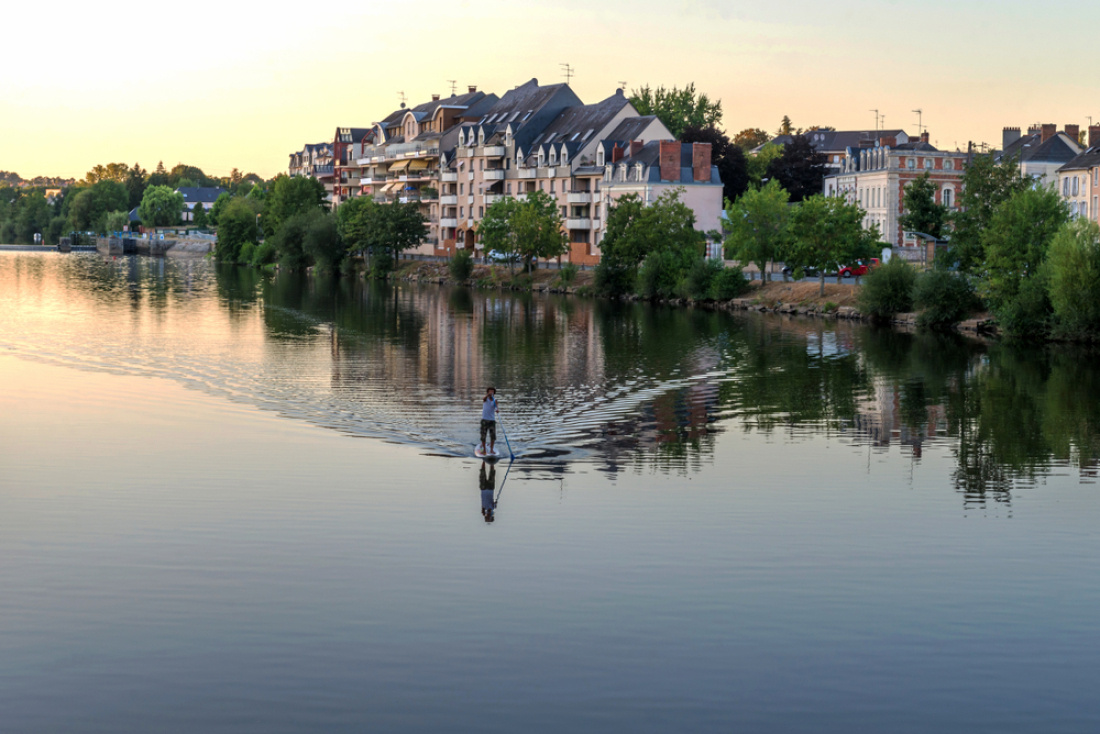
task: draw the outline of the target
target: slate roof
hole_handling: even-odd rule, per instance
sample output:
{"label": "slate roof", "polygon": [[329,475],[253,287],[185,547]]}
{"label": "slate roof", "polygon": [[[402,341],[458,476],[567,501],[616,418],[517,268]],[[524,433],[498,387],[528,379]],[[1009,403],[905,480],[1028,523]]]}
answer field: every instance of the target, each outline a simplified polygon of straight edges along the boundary
{"label": "slate roof", "polygon": [[1059,132],[1043,143],[1040,133],[1025,135],[1015,141],[998,154],[995,159],[1001,161],[1011,157],[1018,156],[1021,163],[1026,162],[1055,162],[1067,163],[1078,155],[1078,151],[1074,148],[1069,139],[1063,132]]}
{"label": "slate roof", "polygon": [[186,203],[214,203],[222,193],[226,193],[226,189],[219,187],[182,187],[175,190],[182,194]]}
{"label": "slate roof", "polygon": [[[660,169],[660,141],[651,141],[644,144],[636,154],[627,156],[612,165],[626,164],[628,170],[633,166],[640,163],[646,168],[646,181],[653,183],[661,182]],[[684,184],[695,183],[693,169],[691,165],[693,157],[692,143],[681,144],[681,163],[688,162],[687,166],[681,165],[679,180],[672,183],[680,183]],[[717,166],[712,164],[711,169],[710,184],[722,185]],[[622,183],[614,179],[610,184]]]}
{"label": "slate roof", "polygon": [[[883,138],[898,138],[904,135],[908,141],[910,136],[903,130],[897,128],[888,130],[867,130],[835,131],[815,130],[804,133],[816,151],[842,152],[850,148],[859,148],[861,143],[873,143]],[[791,135],[779,135],[766,143],[753,149],[754,154],[758,152],[766,145],[771,144],[784,146],[790,144],[795,136]]]}
{"label": "slate roof", "polygon": [[636,139],[653,121],[657,119],[655,115],[647,115],[630,118],[623,120],[611,131],[605,136],[605,140],[615,142],[625,142]]}
{"label": "slate roof", "polygon": [[[335,134],[334,139],[340,142],[345,142],[360,143],[367,136],[373,133],[373,128],[350,128],[338,127]],[[349,130],[346,136],[341,133],[342,130]]]}
{"label": "slate roof", "polygon": [[926,143],[918,139],[908,143],[896,145],[891,147],[891,150],[896,150],[922,152],[940,152],[937,148],[928,143]]}
{"label": "slate roof", "polygon": [[565,83],[540,86],[535,78],[505,93],[486,113],[477,124],[482,125],[493,125],[502,132],[510,123],[516,144],[526,149],[531,145],[532,139],[553,122],[553,120],[564,108],[572,106],[583,106],[582,102]]}
{"label": "slate roof", "polygon": [[531,145],[537,145],[548,143],[559,143],[563,141],[580,142],[587,142],[591,136],[600,131],[609,124],[629,102],[621,89],[607,98],[595,104],[571,106],[564,109],[558,115],[547,127],[532,140]]}
{"label": "slate roof", "polygon": [[1058,169],[1059,171],[1082,170],[1087,170],[1095,167],[1100,166],[1100,146],[1095,146],[1087,149],[1064,165]]}

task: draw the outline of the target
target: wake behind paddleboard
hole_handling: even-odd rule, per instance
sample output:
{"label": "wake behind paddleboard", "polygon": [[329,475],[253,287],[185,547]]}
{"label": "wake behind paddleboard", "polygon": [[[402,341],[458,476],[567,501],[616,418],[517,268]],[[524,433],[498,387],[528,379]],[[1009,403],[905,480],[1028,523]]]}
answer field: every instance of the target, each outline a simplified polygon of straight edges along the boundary
{"label": "wake behind paddleboard", "polygon": [[475,446],[474,453],[475,457],[488,460],[494,460],[499,459],[503,456],[498,450],[490,452],[488,451],[482,451],[479,446]]}

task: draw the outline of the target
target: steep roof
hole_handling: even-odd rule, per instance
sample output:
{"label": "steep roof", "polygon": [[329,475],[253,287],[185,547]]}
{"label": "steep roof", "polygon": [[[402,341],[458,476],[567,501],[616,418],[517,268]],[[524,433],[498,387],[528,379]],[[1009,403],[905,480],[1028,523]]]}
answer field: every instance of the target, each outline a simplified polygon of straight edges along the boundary
{"label": "steep roof", "polygon": [[177,192],[182,194],[186,203],[213,203],[222,193],[226,193],[226,189],[219,187],[181,187],[176,189]]}
{"label": "steep roof", "polygon": [[1100,166],[1100,146],[1095,146],[1087,149],[1058,169],[1059,171],[1082,170],[1087,170],[1095,167]]}
{"label": "steep roof", "polygon": [[611,131],[606,135],[605,139],[609,141],[622,142],[633,140],[640,136],[651,123],[658,118],[654,115],[647,115],[624,119]]}
{"label": "steep roof", "polygon": [[621,89],[605,99],[594,104],[565,107],[548,126],[531,141],[532,146],[547,143],[559,143],[563,141],[587,141],[591,136],[605,127],[630,103]]}
{"label": "steep roof", "polygon": [[[911,139],[903,129],[891,129],[889,130],[862,130],[840,131],[814,130],[803,133],[809,140],[812,147],[818,151],[844,151],[850,148],[859,148],[861,144],[873,143],[884,138],[896,138],[904,137],[907,141]],[[771,144],[785,146],[793,142],[795,135],[779,135],[765,143],[754,148],[752,152],[757,153],[766,145]]]}
{"label": "steep roof", "polygon": [[[651,141],[646,143],[633,155],[629,155],[618,161],[613,165],[625,164],[629,168],[640,163],[646,168],[646,181],[655,183],[661,181],[660,172],[660,147],[661,141]],[[674,183],[695,183],[692,165],[693,155],[693,145],[689,143],[682,143],[680,154],[681,165],[679,179]],[[710,184],[722,185],[717,166],[712,164],[710,174]]]}
{"label": "steep roof", "polygon": [[920,152],[940,152],[937,148],[928,143],[922,141],[919,139],[908,143],[900,144],[891,147],[892,150],[913,151]]}
{"label": "steep roof", "polygon": [[1018,156],[1021,163],[1026,162],[1068,163],[1080,153],[1079,146],[1062,132],[1058,132],[1043,143],[1040,132],[1022,136],[996,155],[995,159],[999,161]]}
{"label": "steep roof", "polygon": [[340,142],[360,143],[364,138],[373,133],[373,128],[337,127],[334,139]]}
{"label": "steep roof", "polygon": [[565,108],[571,106],[583,106],[582,102],[568,86],[562,83],[542,86],[533,78],[526,83],[508,91],[494,104],[478,122],[479,125],[494,125],[502,131],[506,125],[512,125],[515,141],[526,149],[534,137],[552,122],[554,118]]}

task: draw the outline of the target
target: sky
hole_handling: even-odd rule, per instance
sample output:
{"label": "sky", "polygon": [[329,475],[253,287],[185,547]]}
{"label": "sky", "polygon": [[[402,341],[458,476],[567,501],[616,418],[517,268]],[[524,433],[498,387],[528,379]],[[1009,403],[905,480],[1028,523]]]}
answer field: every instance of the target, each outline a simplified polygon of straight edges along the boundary
{"label": "sky", "polygon": [[469,85],[500,94],[534,77],[544,84],[563,81],[561,63],[574,67],[573,88],[587,103],[605,98],[624,82],[628,91],[644,85],[684,86],[689,83],[723,103],[723,126],[730,135],[752,126],[774,132],[785,114],[798,126],[829,125],[842,129],[874,129],[876,108],[885,126],[917,134],[918,109],[935,145],[943,149],[965,148],[969,140],[999,144],[1002,126],[1100,122],[1100,105],[1088,60],[1100,14],[1100,3],[1051,0],[1039,6],[1014,0],[876,0],[790,0],[777,4],[755,1],[557,0],[553,2],[422,0],[412,3],[338,0],[293,8],[228,0],[177,5],[106,0],[98,4],[19,3],[4,10],[4,63],[0,64],[0,171],[80,178],[97,163],[195,164],[212,176],[226,175],[235,167],[269,177],[287,169],[288,155],[309,142],[331,141],[336,126],[368,126],[398,107],[402,91],[412,105]]}

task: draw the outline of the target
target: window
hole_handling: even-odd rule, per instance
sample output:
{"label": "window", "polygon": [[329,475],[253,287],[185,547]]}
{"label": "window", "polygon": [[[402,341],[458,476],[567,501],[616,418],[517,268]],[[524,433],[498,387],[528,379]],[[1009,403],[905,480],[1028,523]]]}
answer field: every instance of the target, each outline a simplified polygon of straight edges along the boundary
{"label": "window", "polygon": [[[597,150],[596,157],[596,166],[603,166],[605,163],[605,153],[602,147]],[[1100,173],[1100,168],[1096,170]]]}
{"label": "window", "polygon": [[545,154],[544,150],[540,150],[538,154],[538,166],[542,168],[545,164]]}
{"label": "window", "polygon": [[916,165],[916,161],[914,158],[911,158],[907,159],[906,164],[908,169],[915,169]]}
{"label": "window", "polygon": [[464,218],[465,216],[464,207],[460,207],[459,210],[459,214],[460,218]]}
{"label": "window", "polygon": [[484,215],[484,207],[479,205],[478,210],[478,214],[479,218],[483,217]]}
{"label": "window", "polygon": [[1069,179],[1064,177],[1063,182],[1063,196],[1068,198],[1069,194]]}
{"label": "window", "polygon": [[942,202],[943,206],[950,208],[953,206],[953,190],[949,188],[945,188],[942,192]]}
{"label": "window", "polygon": [[506,194],[511,195],[512,191],[512,186],[511,182],[507,182],[509,183],[506,183],[506,188],[505,190]]}
{"label": "window", "polygon": [[555,181],[551,179],[550,184],[550,193],[553,194],[555,193]]}
{"label": "window", "polygon": [[933,169],[933,160],[930,158],[925,158],[923,162],[923,167],[926,169]]}
{"label": "window", "polygon": [[954,170],[954,161],[951,159],[946,159],[943,163],[944,170]]}
{"label": "window", "polygon": [[1077,196],[1079,192],[1079,183],[1078,179],[1075,175],[1072,180],[1072,195]]}
{"label": "window", "polygon": [[485,170],[485,160],[481,158],[480,163],[480,170],[483,171]]}
{"label": "window", "polygon": [[539,183],[539,190],[544,192],[545,188],[544,190],[545,181],[540,180]]}
{"label": "window", "polygon": [[552,149],[551,148],[549,156],[549,162],[550,166],[556,165],[557,159],[557,155],[556,150]]}
{"label": "window", "polygon": [[567,165],[568,161],[568,155],[567,151],[563,148],[560,161],[561,165]]}
{"label": "window", "polygon": [[464,185],[465,184],[461,183],[459,185],[459,193],[460,195],[464,193]]}
{"label": "window", "polygon": [[567,206],[562,205],[564,206],[561,206],[561,213],[563,218],[567,218],[568,217],[567,210]]}
{"label": "window", "polygon": [[1100,210],[1100,197],[1095,196],[1092,198],[1091,213],[1091,218],[1096,219]]}

